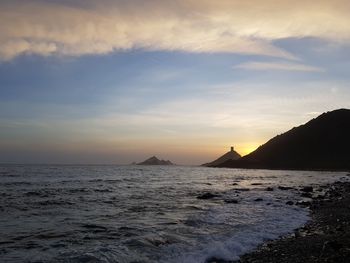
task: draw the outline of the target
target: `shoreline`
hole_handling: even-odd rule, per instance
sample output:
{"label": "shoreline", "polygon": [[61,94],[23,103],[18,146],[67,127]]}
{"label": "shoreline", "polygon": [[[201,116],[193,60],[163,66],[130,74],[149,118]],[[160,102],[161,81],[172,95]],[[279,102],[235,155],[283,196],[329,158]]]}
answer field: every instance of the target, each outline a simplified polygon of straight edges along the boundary
{"label": "shoreline", "polygon": [[301,262],[305,263],[324,262],[332,262],[336,263],[349,262],[350,254],[350,182],[337,182],[319,187],[326,190],[325,194],[312,197],[310,204],[300,204],[298,205],[310,206],[310,221],[303,226],[295,230],[291,235],[264,243],[255,250],[246,254],[242,255],[238,261],[229,261],[215,260],[210,262],[225,263],[254,263]]}
{"label": "shoreline", "polygon": [[300,168],[295,168],[271,167],[240,167],[220,166],[207,166],[199,165],[202,167],[215,168],[222,169],[220,168],[229,169],[238,169],[257,170],[270,170],[277,171],[275,170],[286,171],[305,171],[324,172],[348,172],[350,169],[350,168],[332,168],[334,169],[328,168],[330,169],[324,168],[305,168],[299,167]]}

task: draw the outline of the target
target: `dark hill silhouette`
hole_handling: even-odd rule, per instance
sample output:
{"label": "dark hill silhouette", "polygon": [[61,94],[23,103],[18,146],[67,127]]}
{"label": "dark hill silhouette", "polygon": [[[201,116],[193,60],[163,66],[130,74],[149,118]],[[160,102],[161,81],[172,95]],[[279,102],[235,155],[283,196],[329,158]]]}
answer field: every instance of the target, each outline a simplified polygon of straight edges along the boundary
{"label": "dark hill silhouette", "polygon": [[153,156],[148,159],[140,163],[137,164],[140,165],[173,165],[173,163],[168,160],[159,160],[157,157]]}
{"label": "dark hill silhouette", "polygon": [[217,166],[220,167],[245,168],[280,169],[317,170],[346,170],[350,169],[350,109],[340,109],[325,113],[310,121],[303,125],[294,128],[283,134],[276,136],[254,151],[236,161],[228,161]]}
{"label": "dark hill silhouette", "polygon": [[215,166],[219,165],[229,160],[237,160],[242,157],[235,151],[233,147],[231,147],[231,150],[212,162],[203,164],[202,166],[209,166],[207,167]]}

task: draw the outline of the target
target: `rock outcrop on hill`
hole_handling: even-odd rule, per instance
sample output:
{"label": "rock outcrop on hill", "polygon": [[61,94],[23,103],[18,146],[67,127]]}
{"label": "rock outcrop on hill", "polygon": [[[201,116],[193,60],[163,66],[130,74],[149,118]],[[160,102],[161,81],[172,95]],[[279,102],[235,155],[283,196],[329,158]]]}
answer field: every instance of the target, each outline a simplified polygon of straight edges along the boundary
{"label": "rock outcrop on hill", "polygon": [[276,136],[260,147],[251,153],[237,160],[230,160],[215,166],[218,167],[244,168],[279,169],[317,170],[350,170],[350,109],[340,109],[325,113],[310,121],[303,125],[294,128],[283,134]]}
{"label": "rock outcrop on hill", "polygon": [[174,165],[171,161],[167,160],[161,160],[154,156],[140,163],[137,164],[140,165]]}
{"label": "rock outcrop on hill", "polygon": [[231,150],[223,155],[217,159],[211,162],[203,164],[202,166],[212,167],[213,166],[217,166],[230,160],[237,160],[242,157],[234,150],[234,147],[231,147]]}

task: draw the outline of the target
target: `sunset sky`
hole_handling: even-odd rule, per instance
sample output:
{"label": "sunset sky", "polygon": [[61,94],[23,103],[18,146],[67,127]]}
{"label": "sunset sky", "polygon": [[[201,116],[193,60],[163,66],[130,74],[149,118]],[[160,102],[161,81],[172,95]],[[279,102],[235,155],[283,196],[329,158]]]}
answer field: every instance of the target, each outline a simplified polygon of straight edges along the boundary
{"label": "sunset sky", "polygon": [[263,0],[18,0],[0,0],[0,163],[79,163],[124,164],[143,160],[153,155],[181,164],[199,164],[210,161],[229,150],[231,144],[243,156],[274,136],[306,122],[323,112],[340,108],[350,108],[350,0],[344,0]]}

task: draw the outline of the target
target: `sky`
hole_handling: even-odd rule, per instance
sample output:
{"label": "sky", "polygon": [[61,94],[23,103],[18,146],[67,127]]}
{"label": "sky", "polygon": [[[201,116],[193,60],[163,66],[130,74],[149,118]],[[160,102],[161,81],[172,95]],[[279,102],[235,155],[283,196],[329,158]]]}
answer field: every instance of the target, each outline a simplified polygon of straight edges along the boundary
{"label": "sky", "polygon": [[0,0],[0,163],[128,164],[134,161],[139,162],[153,155],[180,164],[195,165],[211,161],[228,151],[231,145],[243,156],[271,138],[305,122],[324,112],[340,108],[350,108],[350,0],[296,0],[290,1],[264,0],[91,0]]}

